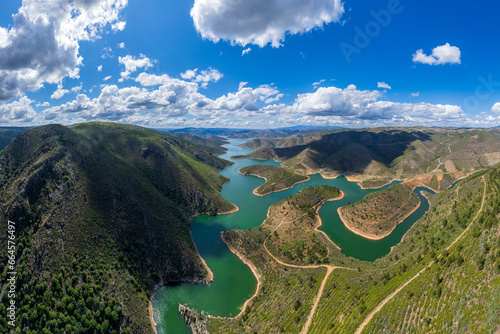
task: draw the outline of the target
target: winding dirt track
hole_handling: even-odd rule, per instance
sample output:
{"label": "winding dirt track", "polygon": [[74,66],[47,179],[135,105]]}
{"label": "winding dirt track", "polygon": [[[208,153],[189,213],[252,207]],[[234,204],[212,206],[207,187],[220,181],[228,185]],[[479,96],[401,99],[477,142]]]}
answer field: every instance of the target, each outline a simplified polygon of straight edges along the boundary
{"label": "winding dirt track", "polygon": [[[434,261],[432,261],[420,271],[401,286],[379,303],[375,309],[370,312],[357,329],[355,334],[361,334],[363,330],[366,326],[371,320],[383,307],[386,304],[397,294],[405,287],[409,284],[434,263]],[[485,201],[486,195],[486,181],[484,177],[482,177],[484,185],[483,197],[480,209],[465,230],[446,248],[448,250],[459,240],[463,237],[464,234],[468,231],[472,224],[479,216],[483,209]]]}
{"label": "winding dirt track", "polygon": [[[278,263],[284,266],[295,268],[326,268],[327,271],[322,281],[317,295],[307,319],[300,333],[302,334],[306,334],[311,324],[314,317],[315,312],[320,301],[328,278],[333,271],[333,270],[337,269],[356,270],[352,268],[336,266],[324,264],[318,265],[295,265],[283,262],[271,253],[266,246],[266,242],[269,236],[263,242],[264,248],[270,257],[274,259]],[[301,216],[291,221],[286,221],[285,217],[276,227],[273,232],[277,230],[281,226],[286,223],[289,223],[300,218]],[[340,197],[331,200],[337,200],[343,198],[344,194],[343,192]],[[316,210],[320,208],[318,207]]]}

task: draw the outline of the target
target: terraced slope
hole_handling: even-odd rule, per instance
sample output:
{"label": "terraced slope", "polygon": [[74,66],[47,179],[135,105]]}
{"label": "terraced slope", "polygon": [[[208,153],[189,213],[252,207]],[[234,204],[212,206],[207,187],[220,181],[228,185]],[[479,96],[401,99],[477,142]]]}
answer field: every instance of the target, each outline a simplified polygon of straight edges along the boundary
{"label": "terraced slope", "polygon": [[418,196],[412,190],[410,186],[400,183],[383,190],[369,194],[360,201],[345,206],[338,209],[339,216],[345,225],[353,232],[367,238],[376,240],[381,239],[390,234],[399,224],[419,207],[420,203]]}
{"label": "terraced slope", "polygon": [[[247,231],[234,230],[224,233],[224,239],[235,253],[255,267],[260,284],[256,294],[238,318],[214,318],[204,315],[201,320],[211,333],[252,333],[256,332],[277,333],[344,333],[403,332],[494,333],[500,331],[500,251],[500,170],[494,169],[475,174],[460,182],[455,188],[430,196],[431,208],[409,231],[388,256],[371,263],[346,258],[334,248],[330,249],[326,262],[305,264],[302,256],[288,257],[277,247],[273,249],[270,240],[288,235],[279,232],[288,225],[301,230],[311,226],[311,221],[295,211],[290,217],[279,220],[276,211],[283,203],[278,203],[270,209],[268,218],[261,227]],[[293,196],[283,201],[286,205],[293,200],[299,209],[301,202]]]}
{"label": "terraced slope", "polygon": [[496,166],[500,161],[500,131],[496,129],[443,129],[418,127],[416,128],[386,128],[351,130],[338,130],[329,133],[294,136],[279,139],[251,140],[241,146],[256,148],[247,157],[259,159],[274,159],[283,163],[287,167],[306,174],[317,173],[332,177],[343,174],[361,183],[365,188],[376,188],[394,179],[409,179],[438,191],[446,190],[454,181],[480,169]]}

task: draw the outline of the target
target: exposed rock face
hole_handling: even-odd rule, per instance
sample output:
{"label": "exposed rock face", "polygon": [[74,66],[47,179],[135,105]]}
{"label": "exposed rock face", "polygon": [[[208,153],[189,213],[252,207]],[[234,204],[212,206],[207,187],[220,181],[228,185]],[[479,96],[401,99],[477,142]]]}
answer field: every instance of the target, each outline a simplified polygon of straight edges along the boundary
{"label": "exposed rock face", "polygon": [[203,312],[200,314],[193,310],[183,305],[179,304],[179,311],[186,323],[190,328],[193,334],[209,334],[207,327],[206,317]]}

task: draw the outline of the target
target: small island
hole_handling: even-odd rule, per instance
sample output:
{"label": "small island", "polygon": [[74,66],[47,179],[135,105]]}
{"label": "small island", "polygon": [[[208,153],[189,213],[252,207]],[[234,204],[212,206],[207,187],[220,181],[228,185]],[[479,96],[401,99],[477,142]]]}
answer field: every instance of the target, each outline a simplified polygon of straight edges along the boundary
{"label": "small island", "polygon": [[366,238],[374,240],[379,240],[389,235],[393,230],[419,207],[420,203],[418,196],[412,192],[412,188],[402,183],[399,183],[388,188],[368,195],[360,201],[340,208],[338,210],[340,218],[346,227],[353,232]]}
{"label": "small island", "polygon": [[243,175],[253,175],[265,179],[266,183],[254,190],[253,193],[259,196],[264,196],[271,193],[281,191],[293,187],[295,184],[309,180],[308,176],[296,172],[291,169],[283,167],[268,165],[252,165],[240,169],[239,173]]}

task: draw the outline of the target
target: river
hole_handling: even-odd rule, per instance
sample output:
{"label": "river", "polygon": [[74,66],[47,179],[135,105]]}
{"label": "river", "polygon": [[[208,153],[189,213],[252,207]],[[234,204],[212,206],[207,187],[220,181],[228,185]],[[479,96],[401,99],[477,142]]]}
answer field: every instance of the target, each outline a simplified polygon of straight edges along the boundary
{"label": "river", "polygon": [[249,139],[232,139],[230,143],[224,146],[229,150],[220,157],[236,163],[222,170],[221,174],[231,179],[223,188],[221,192],[222,196],[232,203],[238,206],[239,210],[233,214],[215,216],[201,215],[192,220],[192,236],[199,252],[213,272],[215,279],[210,285],[197,285],[185,283],[163,287],[156,292],[153,303],[154,315],[159,334],[174,334],[191,333],[178,311],[179,303],[215,316],[233,316],[239,313],[241,305],[254,293],[257,282],[250,269],[229,250],[220,237],[220,232],[229,229],[247,229],[257,227],[265,220],[268,208],[273,204],[307,187],[318,185],[330,185],[341,189],[345,194],[344,198],[338,201],[326,202],[318,212],[324,224],[321,228],[342,250],[345,255],[368,261],[372,261],[389,253],[392,246],[398,243],[406,232],[429,208],[428,200],[420,194],[425,188],[415,188],[421,202],[420,207],[393,231],[388,237],[376,241],[363,238],[349,231],[342,223],[337,212],[337,208],[358,201],[371,192],[385,189],[397,181],[376,190],[363,190],[355,182],[350,182],[343,176],[332,179],[325,179],[319,174],[310,175],[310,181],[297,184],[293,188],[261,197],[254,195],[252,191],[264,183],[263,179],[253,176],[243,176],[237,172],[243,167],[256,164],[269,165],[280,165],[272,160],[263,161],[247,159],[230,160],[231,156],[248,154],[252,150],[237,146]]}

